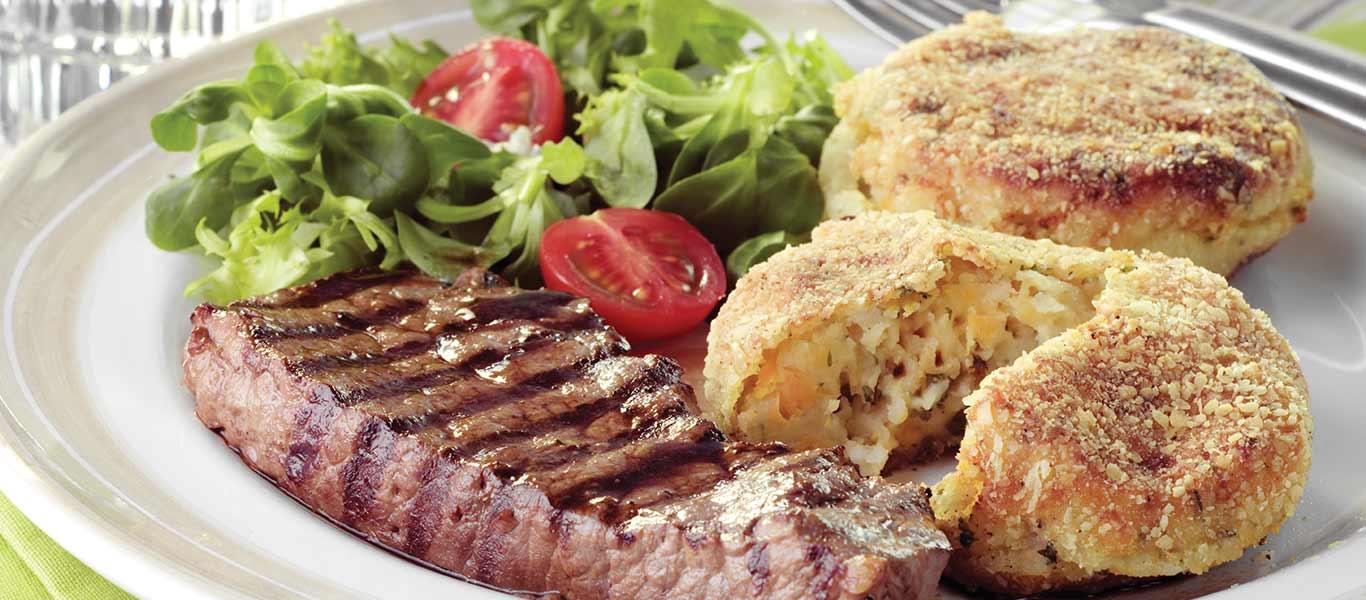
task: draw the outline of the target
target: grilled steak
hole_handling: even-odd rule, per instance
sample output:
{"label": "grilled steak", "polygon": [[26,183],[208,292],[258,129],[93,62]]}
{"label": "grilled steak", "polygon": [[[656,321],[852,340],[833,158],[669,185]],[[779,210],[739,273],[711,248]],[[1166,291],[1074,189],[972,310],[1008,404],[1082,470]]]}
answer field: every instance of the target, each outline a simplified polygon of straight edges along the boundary
{"label": "grilled steak", "polygon": [[195,310],[184,360],[185,381],[196,398],[198,416],[254,469],[317,512],[382,546],[458,575],[512,591],[558,593],[570,598],[915,598],[933,593],[949,546],[928,517],[924,487],[862,479],[838,450],[792,452],[781,446],[727,442],[714,427],[686,410],[693,391],[679,380],[679,367],[666,358],[626,356],[627,344],[580,300],[555,291],[521,291],[479,271],[450,284],[404,271],[349,273],[223,308],[204,305]]}

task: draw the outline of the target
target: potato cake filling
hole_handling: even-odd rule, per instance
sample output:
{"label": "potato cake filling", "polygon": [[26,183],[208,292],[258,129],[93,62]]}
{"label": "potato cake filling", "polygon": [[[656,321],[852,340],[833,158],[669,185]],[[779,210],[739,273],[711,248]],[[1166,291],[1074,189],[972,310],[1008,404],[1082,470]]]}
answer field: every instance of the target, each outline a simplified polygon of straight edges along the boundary
{"label": "potato cake filling", "polygon": [[1044,341],[1093,317],[1092,300],[1104,286],[1100,277],[1076,277],[1028,267],[1005,273],[990,273],[963,259],[951,259],[937,288],[928,292],[911,292],[890,303],[849,309],[841,318],[832,319],[788,339],[765,353],[761,370],[747,381],[738,407],[736,424],[746,436],[756,439],[777,439],[802,448],[842,445],[865,474],[881,473],[887,466],[936,457],[957,443],[962,434],[963,401],[990,371],[1009,364]]}

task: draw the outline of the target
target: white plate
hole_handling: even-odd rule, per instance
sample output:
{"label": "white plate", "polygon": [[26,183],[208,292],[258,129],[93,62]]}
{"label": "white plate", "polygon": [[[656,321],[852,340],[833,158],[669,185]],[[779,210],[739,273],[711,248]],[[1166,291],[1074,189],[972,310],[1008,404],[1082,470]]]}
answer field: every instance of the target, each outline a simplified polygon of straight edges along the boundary
{"label": "white plate", "polygon": [[[179,355],[192,302],[181,297],[180,288],[204,268],[194,257],[158,252],[142,236],[144,195],[171,172],[188,169],[189,155],[169,156],[150,144],[148,118],[195,84],[242,73],[257,39],[270,38],[292,52],[325,32],[325,15],[273,28],[155,70],[88,102],[25,144],[0,173],[0,390],[0,486],[20,508],[73,554],[131,592],[147,598],[238,597],[298,598],[491,597],[495,594],[413,565],[351,536],[318,519],[251,472],[193,417],[191,399],[179,384]],[[1318,194],[1307,223],[1235,281],[1254,305],[1267,310],[1301,355],[1310,385],[1317,429],[1312,479],[1298,514],[1265,547],[1208,575],[1174,581],[1136,595],[1171,597],[1221,590],[1237,595],[1329,597],[1366,594],[1366,488],[1358,427],[1365,425],[1366,319],[1366,179],[1353,160],[1363,152],[1311,122]],[[436,39],[453,48],[483,36],[460,1],[356,4],[331,13],[372,41],[389,31]],[[819,27],[856,67],[874,63],[889,49],[826,3],[756,0],[742,3],[778,31]]]}

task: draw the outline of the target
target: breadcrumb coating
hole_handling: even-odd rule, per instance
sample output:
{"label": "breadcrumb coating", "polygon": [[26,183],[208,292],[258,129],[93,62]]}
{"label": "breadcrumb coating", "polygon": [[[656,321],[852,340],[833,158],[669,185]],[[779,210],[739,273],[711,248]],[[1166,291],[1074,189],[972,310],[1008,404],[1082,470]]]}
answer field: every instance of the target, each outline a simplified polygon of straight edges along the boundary
{"label": "breadcrumb coating", "polygon": [[712,325],[705,370],[707,391],[702,410],[724,429],[734,432],[748,382],[762,369],[767,350],[860,306],[881,306],[908,293],[934,293],[952,261],[965,261],[986,272],[1006,274],[1028,269],[1069,281],[1100,280],[1093,318],[1043,342],[1012,363],[989,373],[967,398],[966,427],[956,471],[935,487],[931,503],[939,523],[955,546],[948,573],[966,585],[1024,595],[1051,589],[1093,589],[1127,579],[1202,572],[1231,560],[1279,528],[1301,498],[1309,466],[1312,429],[1306,385],[1296,356],[1263,312],[1252,308],[1221,276],[1162,254],[1075,248],[953,225],[922,213],[872,213],[820,225],[809,244],[785,250],[744,276]]}
{"label": "breadcrumb coating", "polygon": [[837,90],[836,110],[843,117],[822,154],[821,177],[830,218],[871,210],[928,210],[960,223],[1079,246],[1159,250],[1225,274],[1267,249],[1305,218],[1312,193],[1312,167],[1303,133],[1290,106],[1244,57],[1212,44],[1164,29],[1080,30],[1051,34],[1014,33],[996,16],[973,12],[959,25],[913,41]]}
{"label": "breadcrumb coating", "polygon": [[1273,532],[1292,514],[1302,494],[1310,462],[1312,428],[1307,390],[1296,355],[1262,312],[1251,308],[1221,277],[1178,260],[1140,262],[1131,272],[1110,276],[1094,319],[1049,341],[1010,366],[991,373],[967,400],[967,427],[957,470],[937,486],[932,504],[942,528],[958,543],[951,565],[952,576],[972,585],[1018,594],[1084,586],[1098,576],[1148,577],[1202,572],[1235,558]]}

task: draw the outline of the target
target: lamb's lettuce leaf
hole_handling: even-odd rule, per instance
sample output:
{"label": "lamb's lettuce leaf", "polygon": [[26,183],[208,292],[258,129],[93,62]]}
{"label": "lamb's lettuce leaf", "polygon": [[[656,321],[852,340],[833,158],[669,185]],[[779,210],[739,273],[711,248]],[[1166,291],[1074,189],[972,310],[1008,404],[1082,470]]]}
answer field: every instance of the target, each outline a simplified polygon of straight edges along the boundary
{"label": "lamb's lettuce leaf", "polygon": [[338,23],[297,62],[269,41],[257,46],[254,64],[241,78],[208,83],[190,91],[151,120],[153,139],[166,150],[198,154],[192,173],[171,179],[151,194],[146,205],[146,234],[159,248],[202,252],[220,263],[186,291],[224,303],[359,266],[394,267],[406,261],[437,277],[453,277],[468,266],[490,267],[522,285],[539,285],[539,238],[550,224],[603,206],[652,208],[680,213],[700,229],[727,258],[735,277],[783,246],[804,240],[824,210],[815,170],[822,146],[835,122],[831,86],[850,76],[849,67],[815,33],[784,41],[723,0],[473,0],[474,16],[492,31],[528,39],[544,50],[558,68],[577,130],[556,144],[493,147],[461,130],[413,111],[406,98],[448,55],[438,44],[391,38],[387,44],[367,48]]}

